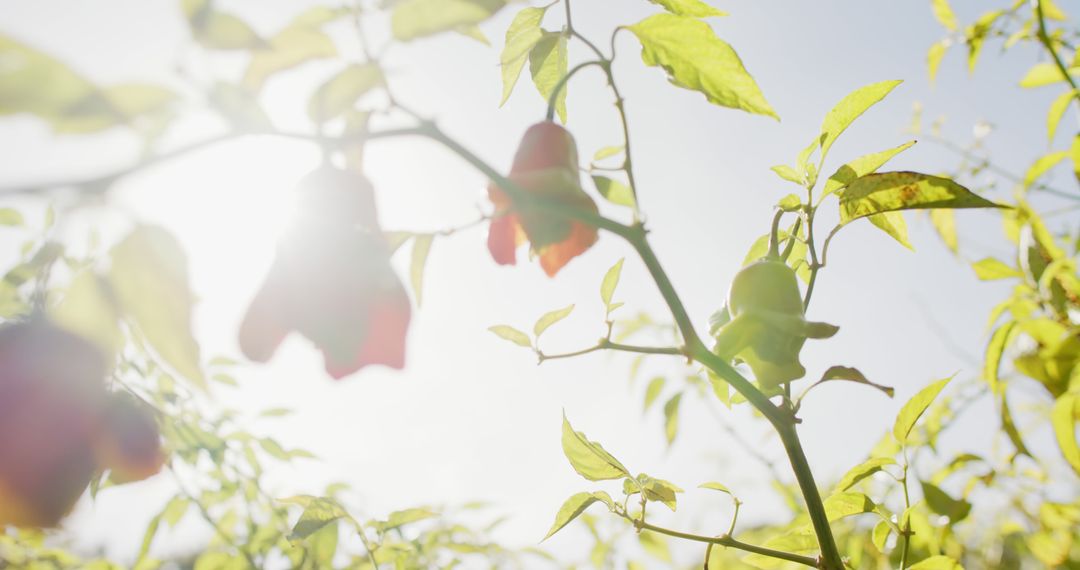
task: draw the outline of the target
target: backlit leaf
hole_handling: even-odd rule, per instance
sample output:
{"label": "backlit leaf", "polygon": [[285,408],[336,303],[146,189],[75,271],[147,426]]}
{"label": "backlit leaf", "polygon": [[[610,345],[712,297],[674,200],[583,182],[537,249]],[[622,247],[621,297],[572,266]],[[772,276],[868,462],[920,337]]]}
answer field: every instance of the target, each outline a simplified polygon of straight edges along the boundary
{"label": "backlit leaf", "polygon": [[572,304],[564,308],[551,311],[540,317],[534,326],[534,333],[537,338],[548,328],[552,325],[568,317],[576,306]]}
{"label": "backlit leaf", "polygon": [[870,174],[859,178],[852,182],[840,197],[841,223],[847,223],[858,218],[884,212],[917,209],[949,208],[953,209],[970,208],[999,208],[1003,207],[977,195],[961,185],[949,179],[913,172],[902,171]]}
{"label": "backlit leaf", "polygon": [[112,264],[108,278],[122,312],[130,318],[161,358],[187,379],[205,389],[206,384],[200,364],[199,347],[192,334],[191,316],[194,300],[189,285],[186,256],[174,237],[161,227],[144,225],[138,227],[111,250]]}
{"label": "backlit leaf", "polygon": [[428,256],[433,242],[433,234],[419,234],[414,237],[410,265],[410,281],[416,300],[418,307],[422,302],[423,282],[424,272]]}
{"label": "backlit leaf", "polygon": [[892,237],[902,245],[910,250],[914,250],[908,239],[908,233],[906,223],[901,212],[895,211],[874,214],[866,217],[871,223]]}
{"label": "backlit leaf", "polygon": [[[529,53],[530,71],[534,85],[545,101],[549,101],[555,88],[566,74],[568,65],[567,46],[567,36],[560,32],[545,32]],[[566,102],[567,86],[563,85],[555,100],[555,108],[562,122],[566,123]]]}
{"label": "backlit leaf", "polygon": [[916,563],[909,567],[910,570],[963,570],[963,566],[952,558],[942,555],[935,555]]}
{"label": "backlit leaf", "polygon": [[309,100],[307,110],[309,118],[314,122],[319,123],[332,120],[340,116],[353,106],[360,97],[382,84],[383,80],[383,75],[379,67],[373,64],[351,64],[327,80],[318,87]]}
{"label": "backlit leaf", "polygon": [[902,82],[898,80],[890,80],[867,85],[854,91],[842,99],[826,116],[822,125],[820,137],[820,155],[819,162],[823,163],[828,152],[841,133],[849,127],[852,123],[856,119],[872,106],[880,101]]}
{"label": "backlit leaf", "polygon": [[573,495],[566,500],[557,512],[554,522],[543,540],[549,538],[576,518],[594,503],[600,500],[595,493],[581,492]]}
{"label": "backlit leaf", "polygon": [[1075,94],[1071,88],[1064,92],[1055,99],[1048,108],[1047,117],[1047,126],[1048,140],[1052,142],[1054,138],[1056,131],[1063,117],[1070,105],[1075,99]]}
{"label": "backlit leaf", "polygon": [[305,507],[300,517],[294,525],[289,539],[294,540],[306,538],[326,526],[340,519],[348,517],[348,513],[333,500],[326,498],[313,498]]}
{"label": "backlit leaf", "polygon": [[589,441],[583,433],[574,430],[564,414],[562,428],[562,447],[565,455],[576,472],[587,479],[593,481],[616,479],[630,476],[629,471],[615,458],[610,454],[598,443]]}
{"label": "backlit leaf", "polygon": [[702,92],[710,102],[721,106],[740,109],[753,113],[779,118],[765,99],[756,83],[732,47],[716,36],[708,24],[697,19],[669,14],[657,14],[627,28],[637,36],[642,45],[642,59],[647,65],[663,67],[674,85]]}
{"label": "backlit leaf", "polygon": [[946,40],[942,40],[932,44],[927,53],[927,68],[930,82],[932,83],[936,80],[936,76],[942,60],[952,42]]}
{"label": "backlit leaf", "polygon": [[402,0],[395,3],[391,18],[391,28],[395,38],[405,41],[479,24],[492,16],[505,6],[506,0]]}
{"label": "backlit leaf", "polygon": [[994,331],[987,348],[984,359],[984,377],[990,385],[992,392],[998,393],[1000,364],[1005,350],[1015,330],[1015,321],[1009,321]]}
{"label": "backlit leaf", "polygon": [[1018,270],[995,258],[988,257],[971,264],[977,277],[981,280],[993,280],[1023,277],[1023,274]]}
{"label": "backlit leaf", "polygon": [[601,298],[605,305],[610,307],[613,295],[618,284],[621,275],[621,271],[625,258],[622,258],[609,269],[602,280],[600,291]]}
{"label": "backlit leaf", "polygon": [[828,497],[824,502],[824,507],[827,517],[830,522],[853,515],[872,512],[877,505],[864,494],[856,492],[841,492]]}
{"label": "backlit leaf", "polygon": [[243,77],[243,85],[254,92],[260,90],[267,79],[276,73],[293,68],[316,59],[329,58],[338,55],[337,48],[329,36],[322,31],[321,27],[349,12],[326,7],[316,7],[302,13],[283,29],[270,39],[268,49],[257,50],[253,55]]}
{"label": "backlit leaf", "polygon": [[643,409],[647,411],[652,404],[658,397],[662,391],[666,383],[666,378],[662,376],[657,376],[652,379],[647,386],[645,391],[644,398]]}
{"label": "backlit leaf", "polygon": [[523,347],[532,348],[532,341],[526,334],[514,328],[507,325],[495,325],[487,329],[500,337]]}
{"label": "backlit leaf", "polygon": [[682,395],[682,393],[678,393],[668,400],[665,404],[663,409],[665,424],[665,434],[668,445],[672,444],[678,433],[679,421],[679,412]]}
{"label": "backlit leaf", "polygon": [[1059,397],[1053,407],[1051,414],[1051,420],[1056,440],[1063,456],[1076,473],[1080,476],[1080,445],[1077,440],[1076,431],[1077,426],[1080,421],[1080,396],[1075,392],[1069,392]]}
{"label": "backlit leaf", "polygon": [[685,16],[699,18],[724,16],[729,15],[713,7],[701,0],[649,0],[649,1],[662,7],[669,12],[681,16]]}
{"label": "backlit leaf", "polygon": [[845,188],[858,178],[875,172],[895,156],[914,145],[916,141],[910,141],[897,147],[883,151],[862,156],[851,161],[837,169],[829,178],[824,185],[821,198]]}
{"label": "backlit leaf", "polygon": [[[1065,81],[1065,77],[1055,63],[1043,62],[1034,65],[1021,80],[1020,87],[1033,88],[1055,84]],[[1072,67],[1068,68],[1069,74],[1074,77],[1080,77],[1080,67]]]}
{"label": "backlit leaf", "polygon": [[1023,183],[1025,189],[1030,187],[1036,181],[1068,155],[1068,151],[1061,151],[1047,154],[1037,159],[1028,170],[1025,175]]}
{"label": "backlit leaf", "polygon": [[592,175],[592,178],[599,192],[605,199],[614,204],[630,207],[634,207],[635,203],[632,191],[628,185],[605,176]]}
{"label": "backlit leaf", "polygon": [[868,380],[858,369],[845,366],[830,366],[823,374],[819,383],[828,381],[839,380],[854,382],[870,386],[881,391],[891,398],[894,394],[894,389],[891,387],[877,384]]}
{"label": "backlit leaf", "polygon": [[901,444],[906,443],[909,434],[916,422],[947,384],[951,381],[952,377],[948,377],[934,382],[917,393],[902,407],[895,420],[893,430],[894,437]]}
{"label": "backlit leaf", "polygon": [[954,211],[950,209],[933,209],[929,211],[931,222],[938,234],[947,248],[955,254],[958,254],[958,238],[956,230],[955,217]]}
{"label": "backlit leaf", "polygon": [[835,488],[837,492],[842,492],[846,491],[864,479],[882,470],[883,466],[896,464],[896,461],[891,458],[885,457],[878,457],[869,459],[851,469],[840,479]]}
{"label": "backlit leaf", "polygon": [[542,7],[527,7],[518,12],[507,31],[504,45],[500,58],[503,91],[500,105],[504,104],[509,98],[532,49],[543,36],[541,25],[542,20],[549,5]]}
{"label": "backlit leaf", "polygon": [[957,28],[957,22],[955,14],[952,9],[947,0],[931,0],[932,8],[935,17],[943,27],[950,31],[955,31]]}

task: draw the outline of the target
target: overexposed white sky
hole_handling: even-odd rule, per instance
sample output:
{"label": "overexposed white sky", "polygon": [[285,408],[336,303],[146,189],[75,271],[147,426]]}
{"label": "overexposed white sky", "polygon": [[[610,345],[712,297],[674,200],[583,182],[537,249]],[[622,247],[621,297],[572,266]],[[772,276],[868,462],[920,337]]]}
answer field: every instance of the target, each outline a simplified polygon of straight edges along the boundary
{"label": "overexposed white sky", "polygon": [[[337,383],[326,377],[317,354],[304,339],[292,338],[268,365],[242,368],[239,389],[218,389],[222,401],[240,408],[293,407],[295,416],[256,424],[287,444],[314,450],[323,460],[273,476],[276,494],[315,493],[330,479],[353,483],[359,512],[371,517],[414,505],[488,500],[512,516],[499,535],[511,543],[532,544],[544,535],[560,503],[572,493],[599,487],[576,476],[563,457],[559,442],[561,413],[629,466],[693,489],[703,481],[722,481],[745,499],[745,522],[770,520],[782,512],[761,471],[722,431],[702,401],[684,398],[681,436],[666,450],[658,406],[641,420],[642,380],[664,373],[673,386],[686,369],[668,356],[649,361],[636,385],[626,382],[630,357],[599,354],[536,366],[533,355],[486,332],[489,325],[506,323],[527,331],[543,312],[576,303],[575,314],[545,333],[545,350],[583,349],[603,333],[598,287],[606,268],[627,256],[618,295],[624,318],[640,310],[665,318],[659,295],[632,251],[609,234],[550,281],[535,264],[497,268],[486,253],[483,228],[435,241],[425,279],[424,306],[414,314],[406,371],[371,369]],[[712,22],[718,34],[735,47],[783,122],[708,105],[700,94],[669,87],[661,71],[643,66],[631,34],[620,34],[616,72],[629,112],[641,199],[656,250],[702,332],[753,240],[766,231],[775,200],[798,189],[768,171],[773,164],[789,163],[818,131],[822,116],[846,93],[870,82],[901,78],[906,82],[847,131],[831,152],[825,175],[850,158],[904,143],[913,102],[923,102],[927,118],[946,115],[945,136],[966,142],[976,121],[990,119],[995,129],[988,142],[1001,166],[1020,173],[1047,148],[1042,111],[1056,90],[1024,91],[1015,85],[1037,56],[1023,47],[1002,55],[989,46],[979,69],[969,78],[957,48],[946,58],[935,89],[926,80],[925,49],[944,34],[925,2],[822,1],[817,3],[731,0],[714,4],[732,15]],[[827,386],[808,398],[802,412],[804,445],[822,485],[861,460],[909,396],[934,378],[978,375],[988,309],[1007,292],[1007,286],[979,283],[964,263],[945,251],[924,216],[908,215],[914,254],[866,223],[857,223],[837,236],[815,294],[810,316],[842,327],[835,339],[808,342],[803,357],[810,379],[832,364],[855,365],[874,381],[897,387],[896,400],[857,386]],[[304,143],[262,138],[221,145],[124,180],[112,194],[135,218],[164,224],[179,235],[188,252],[199,303],[195,326],[205,354],[236,354],[235,327],[272,258],[276,231],[291,184],[317,164],[318,154]],[[177,3],[170,0],[37,1],[0,3],[0,30],[56,56],[103,84],[151,78],[169,83],[177,60],[208,77],[235,77],[241,63],[230,56],[215,60],[193,51]],[[507,168],[522,130],[542,117],[545,105],[525,76],[502,110],[498,52],[515,7],[482,26],[494,46],[449,34],[393,48],[386,63],[396,95],[498,168]],[[386,229],[433,230],[469,222],[486,203],[483,176],[432,142],[405,139],[372,143],[366,157]],[[0,187],[108,171],[136,160],[136,141],[122,132],[55,139],[44,124],[28,116],[0,119]],[[584,157],[621,139],[617,118],[599,72],[588,69],[570,85],[569,123]],[[271,83],[265,97],[270,115],[285,130],[303,130],[306,98],[315,81],[335,71],[323,62]],[[139,529],[141,508],[108,498],[80,509],[72,525],[85,545],[105,544],[122,557],[139,539],[108,539],[107,519]],[[575,0],[575,27],[604,46],[613,26],[632,23],[658,10],[643,0]],[[963,256],[1010,255],[994,213],[957,213]],[[724,528],[730,508],[724,498],[691,489],[675,525],[703,533]],[[265,0],[219,2],[270,33],[311,2]],[[926,139],[894,160],[888,168],[940,172],[959,160]],[[990,450],[992,409],[982,405],[942,445]],[[762,422],[742,410],[723,414],[787,473],[781,448]],[[200,115],[170,136],[175,142],[197,140],[217,126]],[[87,226],[107,223],[94,212],[76,212],[66,237],[81,241]],[[571,557],[581,538],[571,532],[547,544]],[[977,17],[981,2],[954,0],[961,22]],[[152,481],[132,489],[163,500],[167,485]],[[347,58],[358,53],[345,25],[340,43]],[[0,229],[5,249],[18,248],[19,236]],[[562,26],[561,10],[550,10],[548,28]],[[573,43],[571,62],[587,57],[582,45]],[[405,247],[395,260],[402,271],[408,261]]]}

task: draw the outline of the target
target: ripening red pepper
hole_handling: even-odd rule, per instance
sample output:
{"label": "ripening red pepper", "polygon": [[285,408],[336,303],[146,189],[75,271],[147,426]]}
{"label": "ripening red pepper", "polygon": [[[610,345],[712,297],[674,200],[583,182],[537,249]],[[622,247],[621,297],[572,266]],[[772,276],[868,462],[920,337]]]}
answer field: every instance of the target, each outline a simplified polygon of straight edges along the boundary
{"label": "ripening red pepper", "polygon": [[239,340],[241,351],[253,361],[266,362],[289,333],[295,331],[309,339],[323,352],[326,371],[337,380],[372,363],[396,368],[404,367],[406,337],[411,314],[410,301],[401,282],[390,265],[390,251],[377,222],[373,188],[361,173],[325,166],[304,178],[299,185],[299,201],[293,227],[279,244],[275,260],[263,285],[254,298],[240,327]]}
{"label": "ripening red pepper", "polygon": [[126,428],[124,437],[142,442],[139,447],[127,449],[123,456],[102,453],[114,438],[110,403],[121,395],[109,393],[105,388],[106,362],[97,348],[87,340],[39,319],[0,327],[0,526],[54,527],[69,512],[97,472],[104,468],[125,470],[119,459],[141,466],[138,470],[124,473],[126,482],[148,477],[159,471],[162,461],[158,429],[152,418]]}
{"label": "ripening red pepper", "polygon": [[[589,224],[536,209],[520,207],[497,185],[491,184],[487,190],[496,210],[489,229],[488,246],[493,258],[500,265],[515,265],[517,248],[527,240],[539,259],[541,266],[549,276],[553,276],[573,258],[587,251],[597,240],[597,229]],[[596,203],[586,194],[581,185],[576,144],[572,136],[566,129],[550,120],[533,125],[526,131],[516,153],[508,179],[530,193],[552,199],[571,209],[578,209],[598,213]]]}

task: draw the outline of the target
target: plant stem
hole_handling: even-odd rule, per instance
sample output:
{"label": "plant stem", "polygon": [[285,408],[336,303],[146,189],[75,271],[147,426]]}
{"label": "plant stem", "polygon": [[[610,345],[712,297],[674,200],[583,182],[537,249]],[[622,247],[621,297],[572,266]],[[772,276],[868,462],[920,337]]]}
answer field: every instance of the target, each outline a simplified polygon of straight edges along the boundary
{"label": "plant stem", "polygon": [[822,499],[800,441],[794,423],[777,429],[790,461],[805,502],[814,529],[821,549],[823,567],[832,570],[842,570],[844,565],[831,530]]}
{"label": "plant stem", "polygon": [[546,116],[546,121],[553,121],[558,97],[561,91],[565,88],[571,77],[584,68],[594,65],[604,67],[606,60],[590,60],[576,65],[567,72],[556,84],[548,98],[548,106]]}
{"label": "plant stem", "polygon": [[811,567],[818,567],[817,560],[811,557],[791,553],[745,543],[726,535],[714,537],[693,534],[660,527],[623,515],[627,519],[632,521],[637,528],[682,539],[711,544],[719,545],[801,564]]}
{"label": "plant stem", "polygon": [[685,356],[685,350],[677,347],[656,347],[629,345],[612,342],[606,339],[603,339],[594,346],[576,351],[564,353],[552,354],[545,354],[537,349],[537,355],[541,363],[545,361],[550,360],[569,358],[604,350],[609,350],[645,354],[658,354],[680,356]]}
{"label": "plant stem", "polygon": [[1071,86],[1074,101],[1077,105],[1078,112],[1080,109],[1080,88],[1061,58],[1054,44],[1047,31],[1043,6],[1043,0],[1034,0],[1035,10],[1035,14],[1038,25],[1037,37],[1048,53],[1064,80]]}

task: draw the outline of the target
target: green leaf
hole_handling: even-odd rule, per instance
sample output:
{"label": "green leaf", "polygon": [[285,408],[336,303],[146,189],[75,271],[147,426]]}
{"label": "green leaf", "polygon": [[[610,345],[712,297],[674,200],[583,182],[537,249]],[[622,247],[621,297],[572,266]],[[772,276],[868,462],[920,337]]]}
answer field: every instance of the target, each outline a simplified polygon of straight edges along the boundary
{"label": "green leaf", "polygon": [[919,418],[942,390],[952,380],[952,376],[932,383],[913,396],[901,409],[894,422],[893,433],[896,440],[902,444],[906,443],[910,432]]}
{"label": "green leaf", "polygon": [[610,307],[613,295],[620,279],[622,267],[626,258],[622,258],[612,266],[606,273],[602,281],[600,291],[601,298],[606,307]]}
{"label": "green leaf", "polygon": [[984,359],[984,376],[991,388],[991,392],[998,393],[999,387],[999,378],[1000,364],[1005,350],[1015,330],[1016,321],[1009,321],[994,331],[987,348]]}
{"label": "green leaf", "polygon": [[24,224],[24,217],[19,211],[13,208],[0,208],[0,225],[5,226],[20,226]]}
{"label": "green leaf", "polygon": [[679,411],[682,395],[681,393],[676,394],[666,402],[663,408],[665,423],[665,434],[668,445],[670,446],[677,436],[679,423]]}
{"label": "green leaf", "polygon": [[607,146],[597,150],[593,157],[593,161],[598,161],[615,156],[624,152],[625,150],[625,145],[618,145],[614,146]]}
{"label": "green leaf", "polygon": [[180,245],[172,235],[160,227],[145,225],[138,227],[111,250],[112,265],[108,277],[119,306],[148,341],[158,355],[178,372],[201,388],[206,389],[206,382],[201,368],[199,347],[192,334],[191,316],[194,300],[189,285],[186,257]]}
{"label": "green leaf", "polygon": [[958,253],[958,238],[956,230],[954,210],[949,209],[934,209],[929,211],[931,221],[940,238],[949,250],[956,254]]}
{"label": "green leaf", "polygon": [[984,13],[976,21],[965,29],[965,33],[966,43],[968,47],[968,66],[969,72],[973,72],[984,41],[996,20],[1006,12],[1003,10],[995,10]]}
{"label": "green leaf", "polygon": [[891,521],[881,520],[874,526],[872,533],[872,542],[879,552],[883,554],[888,554],[886,551],[886,544],[892,528],[889,523]]}
{"label": "green leaf", "polygon": [[1052,408],[1051,420],[1056,440],[1063,456],[1076,473],[1080,476],[1080,446],[1077,439],[1076,432],[1077,425],[1080,420],[1080,396],[1075,392],[1069,392],[1059,397]]}
{"label": "green leaf", "polygon": [[663,67],[674,85],[703,93],[709,102],[725,107],[734,108],[779,119],[775,112],[765,99],[756,83],[732,47],[716,36],[709,25],[697,19],[669,14],[657,14],[626,28],[634,33],[642,44],[642,58],[646,65]]}
{"label": "green leaf", "polygon": [[395,529],[410,524],[424,520],[430,519],[438,516],[438,513],[422,508],[412,508],[391,512],[388,516],[383,531]]}
{"label": "green leaf", "polygon": [[505,42],[500,58],[503,90],[500,106],[504,104],[509,98],[531,51],[543,36],[543,31],[540,27],[548,6],[541,7],[526,7],[517,13],[506,33]]}
{"label": "green leaf", "polygon": [[895,465],[896,461],[891,458],[884,457],[869,459],[851,469],[840,479],[835,488],[837,492],[842,492],[846,491],[861,481],[874,474],[882,470],[885,465]]}
{"label": "green leaf", "polygon": [[626,185],[620,182],[605,176],[595,175],[591,176],[600,194],[607,200],[613,204],[630,207],[634,207],[635,203],[632,190]]}
{"label": "green leaf", "polygon": [[488,330],[500,337],[523,347],[532,348],[532,341],[526,334],[514,328],[507,325],[496,325],[488,328]]}
{"label": "green leaf", "polygon": [[194,38],[203,48],[218,50],[250,50],[264,47],[266,43],[246,22],[233,14],[213,9],[203,11],[197,18],[190,19]]}
{"label": "green leaf", "polygon": [[728,494],[729,496],[736,497],[733,493],[729,488],[722,484],[717,482],[707,482],[698,486],[699,488],[706,489],[715,490],[724,493]]}
{"label": "green leaf", "polygon": [[315,497],[310,500],[305,507],[303,512],[293,527],[289,540],[297,540],[306,538],[326,526],[338,520],[350,516],[335,500]]}
{"label": "green leaf", "polygon": [[883,212],[916,209],[953,208],[1005,208],[1000,205],[980,197],[961,185],[949,179],[913,172],[900,171],[870,174],[854,180],[840,197],[840,223],[845,224],[859,218]]}
{"label": "green leaf", "polygon": [[874,214],[866,217],[871,223],[892,237],[902,245],[910,250],[914,250],[908,239],[908,233],[906,223],[901,212],[894,211]]}
{"label": "green leaf", "polygon": [[575,519],[594,503],[601,500],[596,493],[581,492],[573,495],[566,500],[557,512],[554,522],[543,540],[549,538]]}
{"label": "green leaf", "polygon": [[[545,32],[529,53],[530,71],[534,85],[545,101],[549,101],[555,88],[567,73],[568,62],[567,49],[567,36],[560,32]],[[567,86],[563,85],[555,101],[556,110],[562,122],[566,123],[566,104]]]}
{"label": "green leaf", "polygon": [[891,80],[871,84],[858,89],[848,95],[837,104],[826,116],[823,122],[819,139],[820,151],[819,163],[823,163],[828,152],[841,133],[849,127],[852,123],[856,119],[872,106],[880,101],[903,81]]}
{"label": "green leaf", "polygon": [[587,479],[593,481],[617,479],[631,476],[627,469],[598,443],[589,441],[583,433],[574,431],[564,413],[562,427],[562,447],[565,455],[576,472]]}
{"label": "green leaf", "polygon": [[1023,277],[1023,273],[1016,269],[995,258],[988,257],[971,264],[977,277],[981,280],[993,280]]}
{"label": "green leaf", "polygon": [[850,367],[849,366],[832,366],[825,371],[818,383],[835,380],[851,381],[869,386],[877,389],[883,392],[890,398],[894,396],[894,389],[891,387],[877,384],[868,380],[858,369]]}
{"label": "green leaf", "polygon": [[461,29],[478,24],[490,18],[506,5],[505,0],[402,0],[395,3],[391,18],[391,27],[394,37],[399,40],[407,41],[448,31]]}
{"label": "green leaf", "polygon": [[698,18],[727,16],[728,14],[713,7],[700,0],[649,0],[649,1],[662,7],[669,12],[676,15]]}
{"label": "green leaf", "polygon": [[354,106],[358,99],[373,89],[380,86],[384,80],[381,69],[377,65],[368,63],[366,64],[351,64],[328,79],[318,87],[309,100],[307,110],[309,118],[316,123],[323,123],[337,118]]}
{"label": "green leaf", "polygon": [[1024,178],[1023,185],[1025,189],[1030,188],[1034,182],[1055,166],[1068,155],[1068,151],[1060,151],[1047,154],[1037,159],[1027,171]]}
{"label": "green leaf", "polygon": [[910,570],[963,570],[963,566],[952,558],[942,555],[935,555],[916,563],[909,567]]}
{"label": "green leaf", "polygon": [[423,278],[427,260],[433,241],[433,234],[417,234],[414,238],[410,266],[410,281],[416,300],[417,306],[422,305]]}
{"label": "green leaf", "polygon": [[643,411],[647,411],[659,396],[661,393],[666,383],[666,378],[662,376],[657,376],[650,381],[646,388],[644,396]]}
{"label": "green leaf", "polygon": [[801,186],[805,184],[804,178],[793,168],[787,165],[776,165],[770,168],[775,173],[781,178],[787,181],[792,182]]}
{"label": "green leaf", "polygon": [[876,508],[875,503],[871,500],[865,494],[856,492],[841,492],[828,497],[824,502],[824,507],[827,517],[830,522],[854,515],[871,512]]}
{"label": "green leaf", "polygon": [[46,54],[4,35],[0,35],[0,57],[5,63],[0,69],[0,116],[22,113],[31,113],[51,122],[61,117],[78,102],[95,91],[95,86],[62,62]]}
{"label": "green leaf", "polygon": [[[1055,63],[1045,62],[1034,64],[1020,81],[1020,86],[1026,88],[1034,88],[1046,86],[1058,83],[1065,81],[1065,77]],[[1080,67],[1073,66],[1067,69],[1070,76],[1076,77],[1080,77]]]}
{"label": "green leaf", "polygon": [[795,212],[803,208],[800,197],[795,194],[787,194],[777,204],[778,208],[786,212]]}
{"label": "green leaf", "polygon": [[1054,138],[1056,131],[1065,113],[1076,96],[1071,88],[1058,96],[1051,104],[1048,109],[1047,118],[1047,125],[1048,141],[1052,142]]}
{"label": "green leaf", "polygon": [[82,270],[72,279],[61,302],[50,311],[50,317],[60,326],[94,342],[106,357],[108,363],[112,363],[116,354],[123,348],[125,340],[119,325],[119,313],[107,282],[90,270]]}
{"label": "green leaf", "polygon": [[940,64],[948,49],[952,42],[946,40],[942,40],[932,44],[927,53],[927,67],[929,79],[932,85],[935,82]]}
{"label": "green leaf", "polygon": [[947,0],[931,0],[932,8],[935,17],[943,27],[950,31],[957,31],[957,20],[955,14],[952,9]]}
{"label": "green leaf", "polygon": [[181,496],[176,496],[169,501],[161,513],[161,520],[167,523],[170,527],[174,527],[183,517],[189,509],[191,501],[185,497]]}
{"label": "green leaf", "polygon": [[269,48],[255,51],[243,77],[242,84],[252,92],[257,92],[271,76],[279,72],[293,68],[313,60],[334,57],[339,53],[331,38],[321,30],[322,26],[348,13],[348,11],[335,10],[327,7],[316,7],[302,13],[283,29],[269,40]]}
{"label": "green leaf", "polygon": [[537,338],[548,328],[552,325],[564,319],[570,315],[576,306],[572,304],[564,308],[551,311],[545,314],[538,319],[534,326],[534,333]]}
{"label": "green leaf", "polygon": [[914,145],[917,141],[910,141],[897,147],[883,151],[862,156],[851,161],[836,170],[825,183],[820,200],[833,193],[842,190],[857,179],[861,177],[875,172],[895,156]]}
{"label": "green leaf", "polygon": [[935,513],[949,518],[950,525],[958,522],[967,517],[971,510],[971,504],[961,499],[954,499],[939,488],[931,483],[924,481],[920,482],[925,500],[929,508]]}
{"label": "green leaf", "polygon": [[638,536],[639,542],[645,552],[658,559],[669,563],[672,561],[672,557],[669,546],[666,540],[662,535],[652,532],[641,532]]}
{"label": "green leaf", "polygon": [[685,492],[680,487],[668,481],[651,477],[645,474],[639,474],[637,480],[644,495],[647,500],[661,503],[668,507],[672,512],[676,512],[677,502],[677,493]]}

